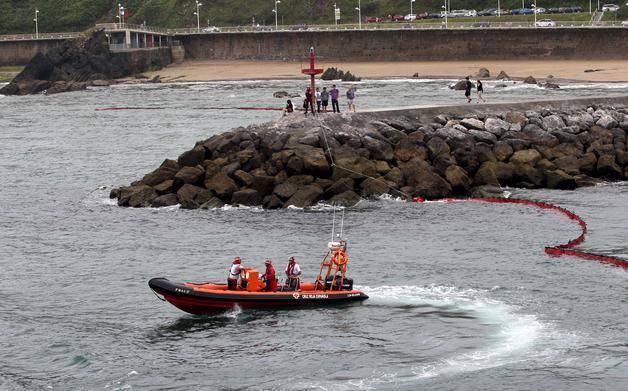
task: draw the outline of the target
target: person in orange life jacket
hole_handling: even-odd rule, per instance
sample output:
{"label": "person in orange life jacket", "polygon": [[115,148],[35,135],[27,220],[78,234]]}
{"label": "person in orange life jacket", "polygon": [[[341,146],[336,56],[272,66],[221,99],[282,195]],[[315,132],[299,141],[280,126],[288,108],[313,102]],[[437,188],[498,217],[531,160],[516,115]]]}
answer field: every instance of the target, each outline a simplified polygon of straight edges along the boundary
{"label": "person in orange life jacket", "polygon": [[228,290],[237,290],[238,285],[238,281],[241,277],[241,273],[244,268],[241,264],[241,260],[240,257],[235,257],[232,263],[227,280]]}
{"label": "person in orange life jacket", "polygon": [[290,288],[295,290],[299,289],[300,282],[299,279],[301,272],[300,266],[297,264],[294,257],[290,257],[288,264],[285,271],[287,277],[286,281],[286,285]]}
{"label": "person in orange life jacket", "polygon": [[266,285],[264,290],[268,292],[273,292],[277,291],[277,282],[275,270],[270,260],[266,258],[265,262],[266,270],[262,276],[262,280],[264,281]]}

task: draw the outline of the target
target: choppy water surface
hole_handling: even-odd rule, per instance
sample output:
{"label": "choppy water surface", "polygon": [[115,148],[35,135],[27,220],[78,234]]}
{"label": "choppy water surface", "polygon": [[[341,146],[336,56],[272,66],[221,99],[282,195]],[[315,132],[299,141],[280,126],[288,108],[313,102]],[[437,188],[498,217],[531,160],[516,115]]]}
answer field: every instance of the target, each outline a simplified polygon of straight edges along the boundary
{"label": "choppy water surface", "polygon": [[[409,204],[392,200],[364,201],[346,212],[345,226],[350,245],[351,275],[371,298],[362,304],[297,311],[268,312],[235,310],[219,317],[193,317],[157,300],[145,284],[151,276],[195,281],[224,279],[230,257],[240,254],[249,265],[261,266],[265,256],[282,266],[289,254],[298,257],[307,277],[313,278],[331,228],[331,209],[264,211],[254,208],[190,211],[176,209],[125,209],[112,205],[103,186],[126,184],[157,166],[166,157],[175,157],[197,140],[235,126],[272,119],[277,112],[219,111],[196,109],[207,106],[281,105],[268,94],[281,89],[298,90],[298,82],[246,82],[143,86],[125,86],[45,97],[0,98],[0,179],[0,268],[4,282],[0,286],[0,389],[286,389],[290,390],[427,389],[593,389],[622,390],[628,382],[628,274],[625,270],[571,258],[549,258],[541,250],[546,243],[562,243],[578,234],[578,226],[559,215],[515,205],[447,204]],[[620,183],[573,191],[513,191],[516,196],[547,200],[574,210],[590,224],[586,249],[627,258],[628,185]],[[443,82],[375,82],[360,86],[360,105],[370,107],[418,103],[454,103],[461,95],[443,88]],[[622,92],[599,85],[552,91],[524,88],[486,94],[493,101],[560,96]],[[160,111],[95,112],[99,106],[166,106]]]}

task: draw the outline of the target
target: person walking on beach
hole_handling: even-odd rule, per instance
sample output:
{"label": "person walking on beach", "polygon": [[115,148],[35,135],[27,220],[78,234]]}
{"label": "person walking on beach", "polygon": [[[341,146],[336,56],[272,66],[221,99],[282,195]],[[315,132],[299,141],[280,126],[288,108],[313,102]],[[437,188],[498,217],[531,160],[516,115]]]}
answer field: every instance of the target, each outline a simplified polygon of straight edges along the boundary
{"label": "person walking on beach", "polygon": [[321,93],[321,100],[322,108],[322,112],[325,113],[327,112],[327,108],[330,94],[329,93],[327,90],[327,87],[323,87],[323,89]]}
{"label": "person walking on beach", "polygon": [[466,80],[465,89],[465,96],[467,99],[467,103],[471,103],[472,102],[471,93],[472,86],[473,86],[469,79],[468,75],[465,79]]}
{"label": "person walking on beach", "polygon": [[315,97],[316,99],[317,109],[317,113],[320,113],[321,111],[321,104],[322,102],[321,97],[321,93],[319,87],[316,87]]}
{"label": "person walking on beach", "polygon": [[332,109],[334,113],[340,113],[339,107],[338,103],[339,91],[336,87],[335,83],[333,86],[332,84],[332,88],[330,91],[330,95],[332,103]]}
{"label": "person walking on beach", "polygon": [[477,100],[479,104],[481,100],[482,103],[484,103],[487,101],[483,98],[482,93],[483,95],[483,83],[478,78],[476,86],[477,92]]}
{"label": "person walking on beach", "polygon": [[346,95],[348,103],[348,111],[351,111],[356,112],[356,110],[354,102],[356,96],[355,87],[352,86],[347,90]]}

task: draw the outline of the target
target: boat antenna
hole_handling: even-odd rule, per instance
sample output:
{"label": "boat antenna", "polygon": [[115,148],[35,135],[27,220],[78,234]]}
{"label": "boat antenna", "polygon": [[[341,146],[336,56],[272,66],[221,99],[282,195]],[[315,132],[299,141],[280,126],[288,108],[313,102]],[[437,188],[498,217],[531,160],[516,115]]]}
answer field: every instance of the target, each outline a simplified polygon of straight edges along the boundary
{"label": "boat antenna", "polygon": [[344,219],[345,210],[343,207],[342,211],[341,220],[340,235],[340,239],[344,238],[343,237],[343,233]]}
{"label": "boat antenna", "polygon": [[334,242],[334,238],[335,224],[335,213],[336,209],[335,205],[332,204],[333,208],[332,229],[331,238],[331,242]]}

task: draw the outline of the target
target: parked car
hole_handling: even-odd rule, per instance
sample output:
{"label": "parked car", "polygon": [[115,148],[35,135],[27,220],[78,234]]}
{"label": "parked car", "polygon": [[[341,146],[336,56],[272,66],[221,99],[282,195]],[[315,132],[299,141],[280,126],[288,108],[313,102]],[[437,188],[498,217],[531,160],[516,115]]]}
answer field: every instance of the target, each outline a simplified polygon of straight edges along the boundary
{"label": "parked car", "polygon": [[534,10],[536,14],[542,14],[546,13],[546,9],[541,7],[537,8],[534,9]]}
{"label": "parked car", "polygon": [[366,23],[378,23],[383,22],[383,19],[378,17],[366,17],[365,20]]}
{"label": "parked car", "polygon": [[427,12],[423,12],[419,14],[417,14],[417,19],[426,19],[428,17],[428,13]]}
{"label": "parked car", "polygon": [[602,11],[607,12],[615,12],[619,10],[621,8],[617,5],[613,4],[606,4],[602,6]]}
{"label": "parked car", "polygon": [[554,14],[559,13],[563,13],[562,8],[552,7],[554,8],[550,8],[546,10],[549,11],[546,13]]}
{"label": "parked car", "polygon": [[628,27],[628,20],[623,21],[621,22],[621,26]]}
{"label": "parked car", "polygon": [[556,25],[556,23],[550,19],[544,19],[537,21],[535,25],[537,27],[555,27]]}
{"label": "parked car", "polygon": [[388,15],[388,18],[393,22],[395,22],[404,21],[404,17],[403,15],[399,15],[395,14],[396,15]]}
{"label": "parked car", "polygon": [[512,11],[508,9],[495,9],[492,14],[493,16],[502,15],[511,15],[512,13]]}
{"label": "parked car", "polygon": [[448,13],[448,17],[456,18],[457,17],[473,17],[477,16],[477,11],[475,10],[470,10],[462,9],[460,10],[453,10]]}
{"label": "parked car", "polygon": [[575,7],[570,7],[573,13],[580,13],[584,11],[582,7],[578,6],[573,6]]}
{"label": "parked car", "polygon": [[404,20],[407,21],[412,21],[417,19],[417,15],[415,14],[408,14],[404,16]]}
{"label": "parked car", "polygon": [[512,14],[515,15],[525,15],[534,14],[534,12],[532,9],[526,8],[519,8],[521,9],[516,9],[512,10]]}
{"label": "parked car", "polygon": [[204,27],[202,31],[205,32],[220,32],[220,29],[217,27],[213,26],[209,26],[205,28]]}
{"label": "parked car", "polygon": [[478,16],[492,16],[493,14],[496,10],[495,8],[490,8],[482,10],[477,13]]}
{"label": "parked car", "polygon": [[440,18],[442,17],[441,13],[429,13],[431,14],[427,14],[426,19],[435,19]]}

